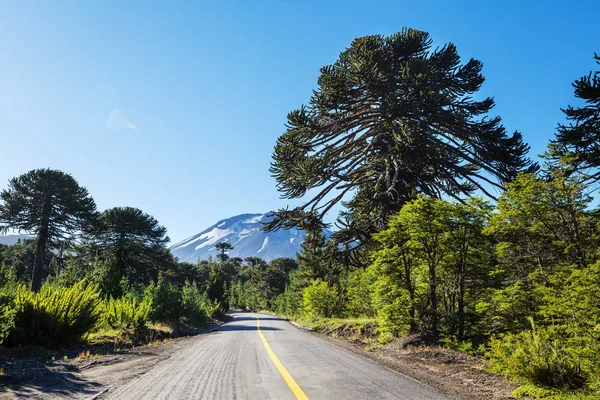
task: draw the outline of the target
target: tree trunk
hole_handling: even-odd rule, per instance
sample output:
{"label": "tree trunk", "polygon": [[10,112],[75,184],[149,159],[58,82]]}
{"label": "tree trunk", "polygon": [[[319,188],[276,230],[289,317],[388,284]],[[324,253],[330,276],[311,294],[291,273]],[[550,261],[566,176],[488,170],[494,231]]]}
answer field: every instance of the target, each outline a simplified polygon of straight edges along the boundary
{"label": "tree trunk", "polygon": [[411,302],[409,311],[410,321],[410,333],[414,333],[417,332],[416,316],[415,307],[415,290],[412,284],[412,278],[410,274],[410,267],[405,267],[405,271],[406,287],[409,294],[410,302]]}
{"label": "tree trunk", "polygon": [[435,337],[437,338],[438,328],[438,320],[437,305],[438,307],[437,290],[436,267],[435,262],[429,262],[429,276],[430,296],[432,319],[432,323],[431,328]]}
{"label": "tree trunk", "polygon": [[458,336],[460,340],[463,340],[465,331],[465,319],[464,308],[465,286],[465,277],[464,266],[461,265],[459,272],[459,284],[458,303],[458,307],[459,327]]}
{"label": "tree trunk", "polygon": [[34,264],[32,276],[31,289],[34,292],[39,292],[41,288],[42,280],[42,272],[44,264],[44,257],[47,239],[43,233],[40,233],[38,236],[35,256],[34,259]]}

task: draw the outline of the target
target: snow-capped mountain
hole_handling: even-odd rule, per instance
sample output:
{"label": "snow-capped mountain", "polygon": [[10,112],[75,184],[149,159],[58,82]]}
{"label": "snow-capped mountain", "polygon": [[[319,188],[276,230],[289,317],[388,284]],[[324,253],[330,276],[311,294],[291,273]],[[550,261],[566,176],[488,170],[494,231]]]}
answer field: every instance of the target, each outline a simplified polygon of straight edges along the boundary
{"label": "snow-capped mountain", "polygon": [[218,253],[215,247],[217,243],[226,241],[235,247],[227,253],[231,257],[241,257],[256,256],[268,261],[280,257],[296,258],[296,253],[300,251],[305,232],[298,229],[280,230],[273,232],[265,233],[262,229],[262,223],[267,222],[271,219],[268,214],[243,214],[222,220],[198,234],[171,246],[170,251],[182,262],[194,262],[198,260],[208,259],[211,255],[214,259]]}

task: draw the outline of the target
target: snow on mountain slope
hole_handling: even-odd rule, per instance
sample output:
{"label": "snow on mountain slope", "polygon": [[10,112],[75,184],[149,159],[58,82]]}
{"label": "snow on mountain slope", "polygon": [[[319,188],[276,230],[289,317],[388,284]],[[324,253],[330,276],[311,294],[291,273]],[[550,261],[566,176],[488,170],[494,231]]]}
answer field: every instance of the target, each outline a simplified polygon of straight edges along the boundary
{"label": "snow on mountain slope", "polygon": [[[280,230],[273,232],[265,233],[262,229],[262,223],[267,222],[271,219],[268,214],[243,214],[219,221],[214,225],[200,233],[171,246],[170,251],[183,262],[194,262],[198,260],[208,259],[211,255],[214,259],[218,253],[214,244],[224,241],[228,242],[235,248],[227,253],[231,257],[241,257],[256,256],[268,261],[280,257],[296,258],[296,253],[300,251],[305,232],[298,229]],[[326,234],[332,234],[328,230]]]}

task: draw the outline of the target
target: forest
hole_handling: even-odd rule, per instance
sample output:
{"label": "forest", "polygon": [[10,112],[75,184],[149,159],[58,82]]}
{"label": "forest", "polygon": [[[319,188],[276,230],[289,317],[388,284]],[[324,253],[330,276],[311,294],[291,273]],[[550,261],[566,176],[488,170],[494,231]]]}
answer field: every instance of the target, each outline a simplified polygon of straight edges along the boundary
{"label": "forest", "polygon": [[[380,345],[411,335],[419,335],[431,345],[442,345],[489,359],[489,369],[521,382],[516,394],[542,398],[597,398],[600,394],[600,217],[596,196],[600,173],[600,72],[582,66],[582,77],[573,82],[574,98],[565,100],[564,116],[545,152],[534,160],[521,132],[508,133],[499,116],[491,115],[495,100],[478,93],[484,82],[482,62],[473,59],[463,62],[452,42],[435,48],[428,33],[408,28],[389,36],[375,35],[355,39],[333,64],[322,67],[317,87],[306,104],[288,114],[286,129],[275,145],[270,171],[283,197],[302,200],[301,206],[276,211],[265,231],[298,227],[307,232],[297,259],[282,258],[267,262],[257,257],[229,258],[230,243],[218,243],[219,256],[193,264],[180,262],[169,253],[167,231],[155,218],[134,207],[118,207],[99,212],[89,191],[66,172],[49,169],[32,170],[10,180],[0,195],[0,228],[32,235],[11,246],[0,245],[0,339],[4,346],[62,347],[91,340],[101,332],[114,331],[135,341],[158,323],[190,327],[201,327],[212,318],[225,320],[227,309],[256,309],[303,321],[373,320]],[[337,204],[343,207],[331,237],[323,234],[325,215]],[[589,65],[600,64],[600,56],[594,54]]]}

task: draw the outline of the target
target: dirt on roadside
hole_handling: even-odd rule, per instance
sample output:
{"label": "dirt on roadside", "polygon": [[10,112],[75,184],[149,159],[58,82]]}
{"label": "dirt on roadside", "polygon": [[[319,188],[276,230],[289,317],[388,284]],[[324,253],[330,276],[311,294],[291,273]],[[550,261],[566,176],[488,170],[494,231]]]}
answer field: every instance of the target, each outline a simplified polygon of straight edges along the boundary
{"label": "dirt on roadside", "polygon": [[[28,398],[35,399],[91,399],[148,371],[158,363],[168,358],[177,351],[187,346],[191,340],[200,340],[212,331],[214,327],[203,331],[201,335],[168,339],[115,352],[105,347],[89,347],[78,353],[82,349],[57,353],[56,357],[46,352],[34,353],[25,356],[10,349],[0,349],[0,399]],[[63,359],[65,352],[67,357]]]}

